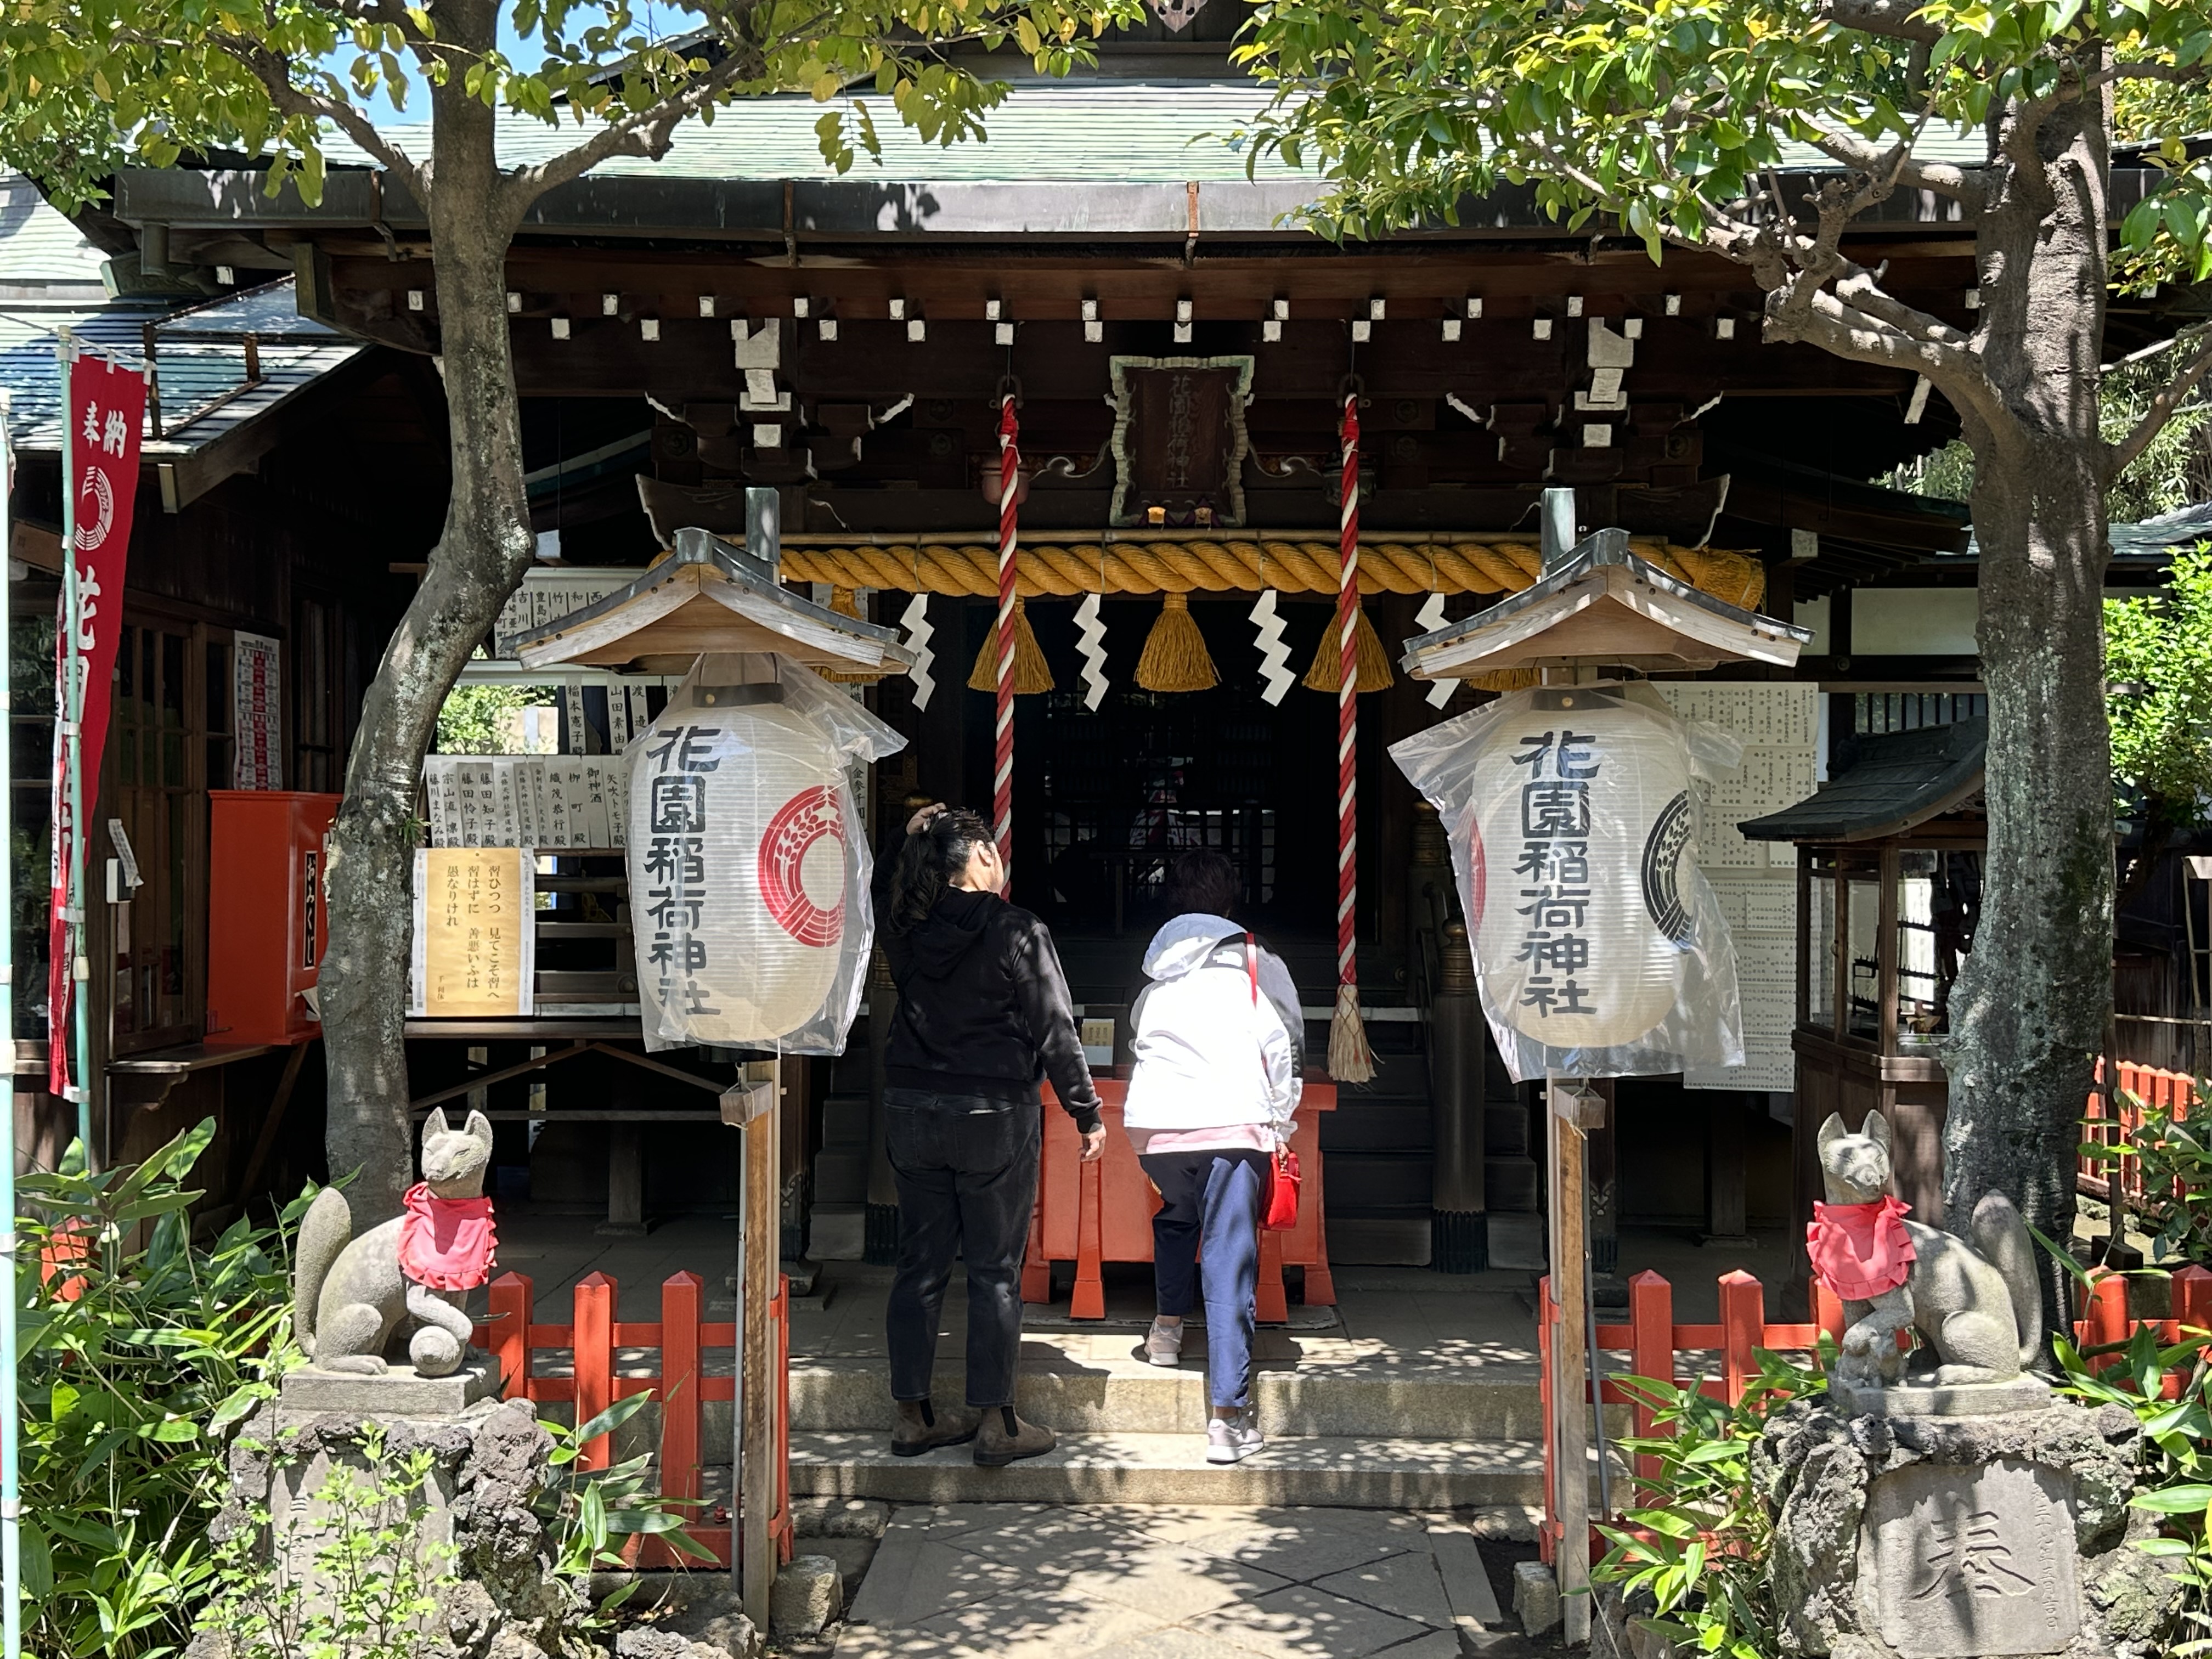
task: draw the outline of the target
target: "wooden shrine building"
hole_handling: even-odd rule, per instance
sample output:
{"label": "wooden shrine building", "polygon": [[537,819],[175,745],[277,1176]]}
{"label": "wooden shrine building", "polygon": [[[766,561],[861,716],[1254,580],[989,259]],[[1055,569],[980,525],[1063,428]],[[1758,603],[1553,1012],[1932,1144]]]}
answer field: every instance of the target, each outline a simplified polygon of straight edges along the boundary
{"label": "wooden shrine building", "polygon": [[[985,143],[928,147],[879,115],[884,156],[839,177],[818,156],[811,99],[762,100],[680,132],[663,161],[611,162],[541,201],[510,252],[507,295],[544,563],[519,599],[525,623],[605,597],[695,530],[742,541],[747,489],[780,491],[781,576],[833,610],[896,629],[916,669],[857,690],[912,741],[871,780],[879,834],[917,793],[987,806],[992,795],[993,700],[969,688],[994,612],[1002,398],[1013,396],[1020,455],[1018,593],[1033,640],[1015,720],[1013,896],[1054,927],[1099,1064],[1113,1064],[1174,849],[1217,845],[1244,870],[1248,915],[1291,963],[1319,1034],[1334,987],[1334,681],[1305,675],[1332,628],[1344,398],[1358,398],[1363,615],[1384,647],[1360,677],[1358,976],[1381,1072],[1328,1119],[1330,1249],[1340,1261],[1428,1261],[1436,1146],[1463,1147],[1490,1222],[1458,1266],[1528,1261],[1538,1200],[1527,1104],[1496,1076],[1441,1103],[1428,1084],[1423,1012],[1443,976],[1453,900],[1436,827],[1386,757],[1386,744],[1486,694],[1416,683],[1391,666],[1399,642],[1486,608],[1540,577],[1536,503],[1545,486],[1571,486],[1581,529],[1615,526],[1672,582],[1814,630],[1795,669],[1755,664],[1685,679],[1680,692],[1711,717],[1741,718],[1764,758],[1717,817],[1759,817],[1809,793],[1838,699],[1977,696],[1972,660],[1930,634],[1885,647],[1855,591],[1972,592],[1963,510],[1873,483],[1956,434],[1956,418],[1904,374],[1760,340],[1761,295],[1739,266],[1549,222],[1520,190],[1469,208],[1459,226],[1336,246],[1286,222],[1316,185],[1226,140],[1264,98],[1225,58],[1238,9],[1213,0],[1182,31],[1109,40],[1095,71],[1052,82],[1017,64]],[[340,149],[315,205],[240,167],[125,171],[114,215],[176,269],[289,272],[301,315],[418,368],[438,350],[440,319],[424,220],[401,185]],[[1741,1076],[1689,1079],[1708,1128],[1702,1168],[1679,1085],[1625,1087],[1616,1146],[1591,1149],[1604,1232],[1626,1215],[1738,1234],[1787,1220],[1788,997],[1746,1017],[1755,1060]],[[869,1046],[858,1032],[844,1061],[816,1065],[790,1135],[789,1190],[812,1205],[814,1250],[857,1255],[890,1199],[868,1146]],[[1962,328],[1973,321],[1973,245],[1935,201],[1901,191],[1850,233],[1852,258],[1887,266],[1891,291]],[[540,1201],[594,1205],[606,1188],[605,1133],[560,1121],[562,1085],[554,1072],[544,1129],[501,1150]],[[708,1126],[669,1123],[645,1135],[643,1210],[716,1202],[727,1166]],[[1790,965],[1795,868],[1735,836],[1714,856],[1738,880],[1732,921],[1771,934],[1766,979]],[[621,665],[577,671],[491,661],[485,675],[554,686],[590,716],[566,720],[562,745],[605,752],[631,696]],[[551,994],[510,1047],[424,1044],[418,1092],[522,1063],[562,1018]],[[626,1029],[617,952],[574,1030],[613,1042]],[[1790,158],[1786,192],[1819,175],[1811,154]],[[1273,592],[1279,629],[1252,613]]]}

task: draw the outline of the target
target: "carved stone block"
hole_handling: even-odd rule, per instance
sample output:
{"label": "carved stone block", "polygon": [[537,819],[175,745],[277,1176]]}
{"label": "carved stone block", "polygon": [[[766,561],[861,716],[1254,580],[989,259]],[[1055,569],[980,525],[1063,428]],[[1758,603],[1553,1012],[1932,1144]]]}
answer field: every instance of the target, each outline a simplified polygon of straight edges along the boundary
{"label": "carved stone block", "polygon": [[2047,1466],[2006,1458],[1976,1466],[1916,1463],[1880,1476],[1871,1486],[1860,1546],[1861,1596],[1871,1587],[1880,1635],[1904,1659],[1983,1659],[1986,1656],[2050,1654],[2068,1648],[2081,1629],[2080,1593],[2068,1476]]}

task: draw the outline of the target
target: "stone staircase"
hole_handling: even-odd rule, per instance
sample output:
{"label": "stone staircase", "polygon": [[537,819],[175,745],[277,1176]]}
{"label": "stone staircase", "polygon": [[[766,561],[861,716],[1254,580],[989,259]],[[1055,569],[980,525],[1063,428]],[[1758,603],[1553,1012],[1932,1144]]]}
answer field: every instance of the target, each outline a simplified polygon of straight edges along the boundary
{"label": "stone staircase", "polygon": [[[1360,1352],[1363,1344],[1304,1333],[1261,1332],[1255,1405],[1269,1443],[1240,1465],[1214,1468],[1204,1462],[1206,1407],[1201,1352],[1188,1352],[1182,1370],[1159,1370],[1132,1357],[1140,1336],[1126,1332],[1027,1335],[1018,1402],[1023,1414],[1060,1432],[1054,1453],[1003,1469],[976,1468],[964,1446],[911,1459],[893,1457],[888,1445],[893,1413],[878,1358],[793,1358],[791,1373],[793,1492],[938,1503],[985,1501],[1271,1504],[1431,1509],[1541,1502],[1540,1393],[1534,1359],[1474,1363]],[[957,1369],[939,1373],[938,1398],[963,1397]]]}

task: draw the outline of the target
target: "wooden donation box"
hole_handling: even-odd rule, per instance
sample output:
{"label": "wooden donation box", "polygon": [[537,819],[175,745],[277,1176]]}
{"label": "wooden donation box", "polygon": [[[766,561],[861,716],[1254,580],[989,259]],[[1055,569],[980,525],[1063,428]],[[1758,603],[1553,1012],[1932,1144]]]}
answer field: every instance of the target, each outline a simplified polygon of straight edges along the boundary
{"label": "wooden donation box", "polygon": [[[1891,733],[1856,735],[1834,744],[1829,784],[1797,805],[1740,826],[1746,838],[1796,842],[1798,853],[1798,976],[1796,991],[1793,1217],[1803,1222],[1824,1189],[1814,1147],[1819,1124],[1838,1111],[1855,1132],[1870,1109],[1881,1109],[1894,1133],[1894,1190],[1923,1222],[1944,1225],[1942,1144],[1948,1079],[1940,1057],[1957,969],[1972,945],[1980,902],[1986,827],[1982,795],[1988,720],[1984,718]],[[1791,1228],[1792,1288],[1808,1279],[1802,1227]]]}
{"label": "wooden donation box", "polygon": [[[1080,1161],[1080,1137],[1048,1082],[1042,1088],[1044,1118],[1039,1191],[1024,1275],[1023,1300],[1041,1304],[1050,1300],[1050,1267],[1055,1261],[1073,1261],[1077,1267],[1070,1316],[1079,1319],[1103,1319],[1105,1311],[1101,1270],[1103,1262],[1151,1262],[1153,1259],[1152,1216],[1160,1206],[1159,1196],[1143,1170],[1122,1121],[1127,1080],[1096,1076],[1107,1139],[1103,1158],[1086,1165]],[[1327,1254],[1322,1152],[1319,1146],[1318,1114],[1336,1109],[1337,1085],[1322,1079],[1304,1084],[1291,1146],[1300,1160],[1303,1178],[1297,1224],[1285,1232],[1262,1229],[1256,1304],[1261,1322],[1285,1323],[1289,1314],[1282,1273],[1285,1265],[1305,1268],[1304,1303],[1333,1307],[1336,1300]]]}
{"label": "wooden donation box", "polygon": [[328,941],[323,883],[327,860],[323,842],[342,799],[338,795],[274,791],[210,790],[210,941],[207,997],[207,1036],[229,1043],[296,1043],[312,1039],[320,1029],[310,995],[318,984],[319,964]]}

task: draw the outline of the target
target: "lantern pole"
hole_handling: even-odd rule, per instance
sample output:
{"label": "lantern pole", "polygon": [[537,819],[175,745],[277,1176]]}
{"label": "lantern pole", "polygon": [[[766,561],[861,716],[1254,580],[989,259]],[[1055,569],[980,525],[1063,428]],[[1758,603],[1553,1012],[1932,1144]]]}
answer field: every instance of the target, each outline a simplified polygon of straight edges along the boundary
{"label": "lantern pole", "polygon": [[[15,1192],[15,1115],[12,1061],[0,1074],[0,1225],[5,1228],[4,1244],[0,1244],[0,1272],[5,1274],[5,1295],[0,1295],[0,1640],[4,1642],[4,1659],[16,1659],[21,1651],[21,1602],[19,1419]],[[12,1041],[14,1033],[13,972],[14,866],[4,849],[11,849],[12,709],[11,585],[0,570],[0,1033]],[[13,546],[9,512],[13,479],[13,452],[9,430],[9,392],[0,389],[0,558]]]}
{"label": "lantern pole", "polygon": [[994,835],[1001,862],[1010,869],[1012,848],[1012,779],[1016,642],[1016,557],[1018,541],[1017,503],[1019,471],[1018,431],[1015,391],[1010,386],[1002,391],[999,439],[1001,448],[997,622],[994,794]]}
{"label": "lantern pole", "polygon": [[1582,1092],[1574,1079],[1551,1071],[1546,1082],[1548,1164],[1552,1183],[1552,1267],[1549,1281],[1553,1308],[1551,1391],[1555,1420],[1555,1510],[1560,1527],[1557,1560],[1567,1644],[1587,1644],[1590,1630],[1589,1418],[1585,1400],[1587,1360],[1583,1259],[1587,1250],[1583,1219],[1585,1165],[1579,1111]]}

